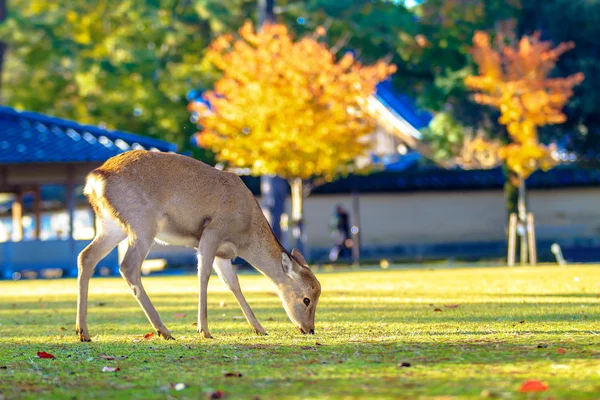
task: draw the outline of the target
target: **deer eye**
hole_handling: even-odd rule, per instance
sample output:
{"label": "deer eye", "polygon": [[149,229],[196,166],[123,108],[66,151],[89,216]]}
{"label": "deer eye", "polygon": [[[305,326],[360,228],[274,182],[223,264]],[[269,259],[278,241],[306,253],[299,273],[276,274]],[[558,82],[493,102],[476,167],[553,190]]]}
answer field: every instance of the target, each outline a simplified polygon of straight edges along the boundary
{"label": "deer eye", "polygon": [[309,306],[310,304],[310,299],[306,298],[305,299],[304,297],[303,302],[306,306]]}

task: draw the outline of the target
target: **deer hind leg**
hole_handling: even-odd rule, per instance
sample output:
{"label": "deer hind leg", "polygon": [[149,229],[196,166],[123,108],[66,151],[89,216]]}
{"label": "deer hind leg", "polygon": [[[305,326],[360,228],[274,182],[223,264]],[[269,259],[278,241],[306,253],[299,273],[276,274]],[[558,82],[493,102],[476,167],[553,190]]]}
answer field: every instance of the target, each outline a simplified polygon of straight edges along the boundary
{"label": "deer hind leg", "polygon": [[237,275],[234,270],[231,260],[216,257],[213,265],[214,269],[220,278],[222,279],[232,292],[236,298],[248,322],[252,327],[255,333],[262,335],[267,335],[266,330],[261,325],[257,319],[242,293]]}
{"label": "deer hind leg", "polygon": [[141,266],[149,251],[154,239],[156,232],[156,228],[148,229],[133,229],[129,226],[129,245],[120,267],[120,272],[122,276],[128,284],[134,297],[138,302],[150,322],[159,335],[165,339],[174,339],[170,332],[162,322],[156,310],[145,291],[141,281]]}
{"label": "deer hind leg", "polygon": [[203,334],[204,338],[212,338],[212,337],[208,328],[208,319],[207,315],[208,311],[207,300],[207,290],[209,281],[218,247],[218,242],[210,233],[205,231],[199,243],[198,252],[198,274],[199,292],[198,309],[197,332]]}
{"label": "deer hind leg", "polygon": [[76,332],[79,336],[81,341],[86,342],[92,341],[87,326],[87,310],[89,281],[97,264],[105,257],[126,237],[126,233],[116,221],[107,218],[99,221],[97,234],[93,241],[78,255],[78,295],[76,325]]}

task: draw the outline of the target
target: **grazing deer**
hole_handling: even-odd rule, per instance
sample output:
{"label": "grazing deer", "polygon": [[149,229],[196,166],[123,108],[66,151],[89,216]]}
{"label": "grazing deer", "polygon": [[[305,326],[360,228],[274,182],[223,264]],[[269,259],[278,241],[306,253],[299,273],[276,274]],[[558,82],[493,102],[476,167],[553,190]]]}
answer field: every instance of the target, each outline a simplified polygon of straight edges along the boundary
{"label": "grazing deer", "polygon": [[129,246],[120,266],[120,272],[155,330],[165,339],[174,339],[162,322],[144,289],[141,280],[141,266],[154,240],[197,248],[198,254],[199,302],[197,331],[207,338],[211,338],[207,322],[207,286],[213,268],[234,294],[247,320],[257,334],[266,334],[241,292],[238,278],[230,261],[239,255],[274,282],[288,316],[303,334],[314,333],[315,312],[321,291],[320,284],[299,251],[287,252],[276,239],[254,196],[237,175],[215,169],[197,160],[182,155],[136,150],[113,157],[88,175],[84,192],[88,197],[98,220],[97,234],[92,242],[78,256],[78,303],[76,329],[81,341],[91,341],[87,326],[87,310],[89,281],[98,262],[127,237]]}

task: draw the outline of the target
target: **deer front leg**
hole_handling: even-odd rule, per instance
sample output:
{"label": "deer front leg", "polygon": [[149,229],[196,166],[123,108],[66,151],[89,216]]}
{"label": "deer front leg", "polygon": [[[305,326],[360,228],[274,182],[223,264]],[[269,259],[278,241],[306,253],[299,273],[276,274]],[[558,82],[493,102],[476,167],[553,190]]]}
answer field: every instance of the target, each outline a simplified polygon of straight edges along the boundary
{"label": "deer front leg", "polygon": [[129,247],[125,255],[120,268],[120,273],[126,281],[131,289],[134,297],[138,302],[146,315],[148,319],[160,336],[168,340],[175,340],[170,332],[162,322],[155,308],[151,302],[143,287],[141,280],[141,266],[143,261],[147,255],[154,237],[133,236],[136,238],[132,240],[130,235]]}
{"label": "deer front leg", "polygon": [[213,266],[218,275],[222,279],[232,292],[236,298],[248,322],[252,327],[255,333],[262,335],[267,335],[266,330],[261,325],[257,319],[242,293],[238,278],[233,268],[231,260],[216,257]]}
{"label": "deer front leg", "polygon": [[101,260],[127,236],[118,225],[112,221],[102,221],[98,226],[98,232],[94,240],[78,255],[78,295],[76,325],[76,333],[82,342],[90,342],[91,338],[87,326],[87,311],[89,282],[97,263]]}
{"label": "deer front leg", "polygon": [[208,313],[207,300],[207,289],[218,245],[210,240],[205,231],[204,235],[199,244],[198,261],[199,296],[198,313],[197,332],[203,334],[204,338],[212,338],[208,328],[207,313]]}

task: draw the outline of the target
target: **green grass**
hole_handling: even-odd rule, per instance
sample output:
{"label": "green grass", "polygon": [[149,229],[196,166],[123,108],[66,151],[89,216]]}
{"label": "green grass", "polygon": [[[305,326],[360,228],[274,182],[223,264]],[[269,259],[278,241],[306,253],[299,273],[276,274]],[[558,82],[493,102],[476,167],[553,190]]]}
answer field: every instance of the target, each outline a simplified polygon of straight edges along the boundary
{"label": "green grass", "polygon": [[[270,335],[264,338],[253,335],[234,299],[215,275],[209,289],[209,324],[215,340],[202,339],[195,334],[196,277],[145,277],[145,286],[166,325],[178,340],[142,339],[152,329],[121,278],[94,278],[91,282],[89,325],[93,343],[80,343],[74,333],[76,286],[75,280],[0,282],[0,398],[73,398],[82,399],[111,398],[205,398],[218,389],[229,399],[320,398],[470,398],[488,397],[525,399],[600,398],[600,267],[596,266],[574,267],[480,268],[420,270],[385,270],[318,274],[323,292],[317,313],[316,336],[301,336],[288,320],[270,282],[258,275],[241,275],[241,283],[249,302]],[[550,385],[545,393],[519,394],[521,383],[534,378]],[[38,350],[55,354],[56,360],[35,358]],[[121,360],[106,360],[101,355],[128,356]],[[120,367],[119,372],[101,372],[104,366]],[[184,383],[186,388],[177,392],[170,384]],[[242,377],[224,377],[225,373],[241,373]]]}

